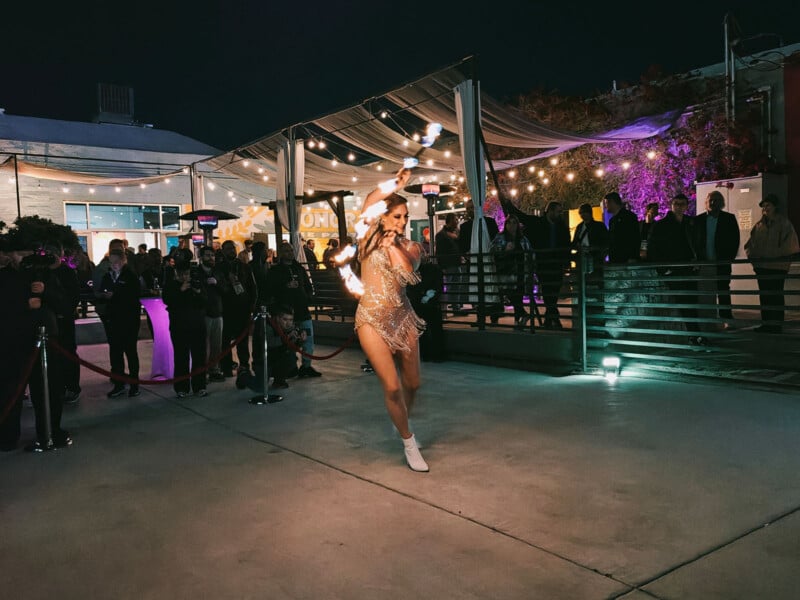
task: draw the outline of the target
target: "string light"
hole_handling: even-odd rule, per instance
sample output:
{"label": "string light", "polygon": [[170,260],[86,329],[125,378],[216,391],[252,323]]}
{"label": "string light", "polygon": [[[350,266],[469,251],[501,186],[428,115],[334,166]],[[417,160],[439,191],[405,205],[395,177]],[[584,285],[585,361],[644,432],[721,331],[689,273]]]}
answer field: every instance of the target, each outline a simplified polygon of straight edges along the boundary
{"label": "string light", "polygon": [[527,187],[527,191],[529,192],[533,192],[535,188],[534,185],[530,184]]}
{"label": "string light", "polygon": [[383,111],[380,113],[380,117],[383,119],[387,118],[388,114],[387,111]]}
{"label": "string light", "polygon": [[146,188],[146,184],[142,183],[140,183],[140,187],[141,189],[145,189]]}
{"label": "string light", "polygon": [[630,162],[626,161],[621,164],[623,170],[627,170],[629,169],[631,165]]}
{"label": "string light", "polygon": [[208,189],[213,191],[215,188],[216,187],[214,183],[209,181],[207,184]]}
{"label": "string light", "polygon": [[433,166],[434,162],[432,159],[428,159],[426,162],[426,165],[430,167],[431,166]]}
{"label": "string light", "polygon": [[516,172],[515,170],[512,170],[507,173],[509,178],[515,178],[517,173]]}
{"label": "string light", "polygon": [[378,171],[382,171],[383,169],[382,165],[378,164],[376,168]]}
{"label": "string light", "polygon": [[250,162],[249,160],[245,160],[243,161],[243,165],[246,169],[246,167],[249,167]]}
{"label": "string light", "polygon": [[318,143],[318,148],[322,149],[326,148],[326,143],[322,140],[321,139]]}
{"label": "string light", "polygon": [[536,169],[535,170],[535,166],[531,165],[529,166],[528,167],[528,172],[530,173],[534,173]]}
{"label": "string light", "polygon": [[355,176],[352,177],[352,182],[354,182],[354,183],[358,181],[358,178]]}
{"label": "string light", "polygon": [[70,191],[68,186],[63,186],[62,188],[62,192],[66,194],[67,193]]}
{"label": "string light", "polygon": [[403,145],[404,147],[408,147],[409,145],[409,141],[406,139],[403,140]]}
{"label": "string light", "polygon": [[315,140],[309,140],[307,143],[308,148],[312,149],[315,148],[316,144],[314,141]]}
{"label": "string light", "polygon": [[493,196],[497,196],[498,194],[498,193],[497,189],[492,189],[491,191],[491,195]]}
{"label": "string light", "polygon": [[451,151],[448,150],[444,152],[445,159],[446,158],[450,158],[452,154]]}
{"label": "string light", "polygon": [[554,166],[558,164],[558,158],[554,157],[549,161],[552,166]]}
{"label": "string light", "polygon": [[118,193],[122,192],[121,191],[121,187],[117,186],[115,188],[115,192]]}
{"label": "string light", "polygon": [[649,151],[647,154],[647,158],[651,160],[655,159],[656,156],[656,152],[654,151]]}
{"label": "string light", "polygon": [[188,167],[184,167],[182,170],[182,171],[184,174],[188,174],[189,172],[189,171]]}
{"label": "string light", "polygon": [[234,195],[234,193],[232,191],[228,191],[227,195],[230,197],[233,197]]}
{"label": "string light", "polygon": [[510,191],[510,195],[515,198],[518,192],[516,188],[512,188]]}
{"label": "string light", "polygon": [[263,181],[266,182],[269,180],[269,176],[267,175],[263,175],[262,178]]}
{"label": "string light", "polygon": [[89,193],[91,194],[95,194],[95,188],[89,188]]}
{"label": "string light", "polygon": [[169,184],[171,183],[171,179],[170,178],[166,178],[164,181],[165,184]]}
{"label": "string light", "polygon": [[546,173],[542,170],[539,170],[538,172],[538,176],[539,178],[543,178],[545,174]]}
{"label": "string light", "polygon": [[331,165],[332,167],[336,167],[338,165],[338,161],[336,159],[332,159],[334,160],[331,160]]}
{"label": "string light", "polygon": [[420,137],[418,133],[414,133],[412,137],[413,141],[418,142],[420,139]]}
{"label": "string light", "polygon": [[542,181],[542,182],[544,185],[548,185],[550,180],[548,180],[550,179],[545,177]]}
{"label": "string light", "polygon": [[355,156],[353,152],[349,153],[347,157],[348,161],[354,161],[356,157]]}
{"label": "string light", "polygon": [[575,176],[575,174],[571,172],[566,175],[566,179],[568,182],[572,182],[574,180]]}
{"label": "string light", "polygon": [[598,168],[595,172],[595,173],[597,176],[598,177],[603,177],[605,173],[605,172],[602,168]]}
{"label": "string light", "polygon": [[257,171],[260,175],[261,174],[265,171],[264,170],[262,167],[258,167]]}

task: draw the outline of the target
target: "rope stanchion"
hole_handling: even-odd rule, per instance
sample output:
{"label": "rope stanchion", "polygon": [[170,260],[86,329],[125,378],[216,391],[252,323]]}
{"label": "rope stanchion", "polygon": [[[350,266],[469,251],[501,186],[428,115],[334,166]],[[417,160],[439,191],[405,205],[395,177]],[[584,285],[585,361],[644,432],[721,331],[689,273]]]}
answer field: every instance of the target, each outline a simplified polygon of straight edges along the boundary
{"label": "rope stanchion", "polygon": [[263,356],[262,369],[263,367],[262,380],[263,390],[262,394],[252,397],[249,402],[256,405],[271,404],[279,402],[283,400],[282,396],[274,394],[269,394],[269,379],[268,356],[267,321],[270,317],[268,312],[266,306],[261,306],[258,314],[255,318],[261,320],[263,332]]}
{"label": "rope stanchion", "polygon": [[45,326],[40,326],[37,344],[40,350],[40,352],[43,386],[43,402],[45,426],[45,436],[44,451],[55,449],[52,432],[50,396],[48,373],[48,360],[47,347],[48,337]]}
{"label": "rope stanchion", "polygon": [[15,403],[22,395],[27,384],[35,362],[39,356],[40,350],[39,345],[35,346],[30,358],[23,368],[21,377],[17,386],[0,413],[0,423],[3,423],[8,417]]}

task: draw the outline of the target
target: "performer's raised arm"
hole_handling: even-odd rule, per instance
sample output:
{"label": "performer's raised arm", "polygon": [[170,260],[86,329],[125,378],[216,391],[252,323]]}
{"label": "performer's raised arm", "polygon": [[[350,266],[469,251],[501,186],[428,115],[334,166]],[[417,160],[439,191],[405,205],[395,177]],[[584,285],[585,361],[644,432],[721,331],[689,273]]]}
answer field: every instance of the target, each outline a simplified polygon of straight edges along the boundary
{"label": "performer's raised arm", "polygon": [[369,193],[365,200],[364,204],[361,211],[365,213],[370,206],[385,199],[390,195],[402,189],[409,181],[411,174],[411,170],[406,168],[401,168],[394,179],[380,184],[378,188]]}

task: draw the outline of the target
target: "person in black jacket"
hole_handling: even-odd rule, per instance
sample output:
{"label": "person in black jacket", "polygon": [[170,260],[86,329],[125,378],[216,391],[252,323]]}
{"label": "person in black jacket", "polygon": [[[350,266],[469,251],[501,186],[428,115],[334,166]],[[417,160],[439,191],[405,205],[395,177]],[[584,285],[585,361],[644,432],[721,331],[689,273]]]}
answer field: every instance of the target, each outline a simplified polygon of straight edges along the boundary
{"label": "person in black jacket", "polygon": [[602,279],[602,268],[607,251],[608,241],[608,231],[603,221],[594,221],[592,206],[586,202],[580,206],[578,210],[581,221],[576,227],[572,242],[572,247],[577,250],[585,249],[584,259],[587,263],[586,270],[588,281],[598,281]]}
{"label": "person in black jacket", "polygon": [[561,329],[560,315],[557,305],[566,267],[568,266],[570,254],[570,238],[569,229],[562,217],[562,207],[560,202],[552,201],[546,205],[544,216],[528,215],[509,203],[504,206],[510,214],[516,215],[523,226],[523,232],[530,241],[536,253],[535,269],[546,310],[545,314],[544,329]]}
{"label": "person in black jacket", "polygon": [[722,264],[715,265],[716,277],[717,301],[719,308],[719,318],[732,319],[730,287],[732,267],[728,262],[735,259],[739,249],[740,241],[739,225],[734,215],[723,210],[725,203],[724,197],[721,192],[714,190],[707,195],[706,202],[706,212],[698,215],[695,221],[695,230],[697,239],[696,248],[699,259],[720,261]]}
{"label": "person in black jacket", "polygon": [[[108,335],[111,370],[114,375],[125,375],[125,357],[127,357],[129,376],[135,379],[139,376],[139,360],[137,346],[141,315],[140,300],[141,290],[139,277],[127,263],[127,252],[113,249],[109,254],[109,271],[102,277],[99,297],[106,301],[108,325]],[[126,391],[123,381],[115,380],[113,389],[106,394],[110,398],[120,397]],[[138,384],[131,383],[128,392],[129,397],[135,397],[140,394]]]}
{"label": "person in black jacket", "polygon": [[[176,277],[166,282],[163,292],[163,299],[170,316],[170,336],[172,341],[174,354],[174,376],[178,378],[185,377],[189,372],[190,356],[193,369],[199,369],[206,364],[206,292],[200,281],[191,277],[191,264],[187,261],[179,261],[175,266]],[[192,376],[190,380],[184,379],[175,382],[173,387],[179,398],[186,397],[191,389],[198,396],[206,396],[206,373],[200,372]]]}
{"label": "person in black jacket", "polygon": [[10,235],[0,236],[0,298],[0,328],[6,340],[0,346],[0,419],[0,451],[12,451],[16,449],[21,435],[21,418],[24,382],[19,381],[34,350],[35,342],[31,311],[28,304],[30,283],[19,269],[20,250],[24,249],[19,241]]}
{"label": "person in black jacket", "polygon": [[[220,273],[228,278],[227,285],[223,290],[223,345],[227,348],[228,344],[243,335],[236,346],[239,372],[250,371],[250,344],[249,333],[250,323],[256,298],[256,284],[250,266],[238,258],[234,241],[226,240],[221,245],[222,257]],[[221,360],[222,373],[226,377],[233,377],[233,358],[231,353],[227,353]]]}
{"label": "person in black jacket", "polygon": [[282,242],[278,248],[278,256],[279,262],[271,267],[267,274],[267,287],[272,299],[271,305],[288,305],[294,310],[294,319],[300,329],[307,333],[303,343],[302,365],[298,372],[298,377],[320,377],[320,373],[312,367],[310,355],[313,354],[314,346],[313,325],[309,308],[309,303],[313,290],[305,268],[294,258],[294,250],[290,242]]}
{"label": "person in black jacket", "polygon": [[[28,303],[31,310],[34,333],[42,326],[51,338],[55,338],[64,349],[70,351],[59,328],[75,308],[74,299],[70,290],[64,288],[62,281],[57,272],[61,266],[60,258],[62,251],[60,244],[54,242],[45,244],[22,260],[21,267],[27,279],[30,293]],[[53,444],[57,448],[72,445],[72,439],[68,432],[61,428],[63,405],[65,375],[67,371],[67,359],[59,352],[48,350],[48,375],[47,379],[49,398],[50,426]],[[37,441],[25,447],[26,451],[41,452],[48,449],[47,426],[44,393],[44,376],[40,360],[34,362],[29,382],[32,403],[34,407]]]}
{"label": "person in black jacket", "polygon": [[450,308],[454,314],[462,314],[463,297],[462,266],[465,260],[460,251],[457,217],[455,213],[447,213],[445,223],[440,231],[435,235],[434,242],[436,261],[439,267],[443,271],[446,294],[444,301],[450,303]]}
{"label": "person in black jacket", "polygon": [[[683,194],[679,194],[672,198],[670,211],[660,220],[653,224],[648,242],[648,257],[649,261],[676,263],[658,267],[658,271],[666,277],[665,284],[671,290],[681,292],[672,299],[674,303],[691,305],[697,302],[697,296],[691,293],[697,291],[697,281],[688,279],[697,275],[696,265],[691,264],[696,261],[695,237],[693,220],[685,212],[688,207],[688,198]],[[698,314],[696,308],[683,308],[678,311],[682,317],[689,319],[686,323],[686,329],[694,334],[689,337],[690,344],[706,345],[706,338],[695,334],[700,331],[699,323],[691,320],[697,318]]]}
{"label": "person in black jacket", "polygon": [[603,204],[606,212],[612,215],[609,221],[609,241],[608,262],[612,264],[623,264],[637,261],[640,255],[641,237],[638,220],[632,212],[624,207],[620,195],[616,192],[610,192],[604,198]]}
{"label": "person in black jacket", "polygon": [[211,246],[203,246],[200,250],[200,257],[201,263],[196,271],[207,298],[206,309],[206,330],[208,341],[207,356],[210,361],[217,360],[209,365],[208,380],[212,382],[223,382],[225,378],[221,367],[219,358],[223,351],[224,307],[224,299],[230,286],[227,275],[222,266],[217,264],[217,254]]}

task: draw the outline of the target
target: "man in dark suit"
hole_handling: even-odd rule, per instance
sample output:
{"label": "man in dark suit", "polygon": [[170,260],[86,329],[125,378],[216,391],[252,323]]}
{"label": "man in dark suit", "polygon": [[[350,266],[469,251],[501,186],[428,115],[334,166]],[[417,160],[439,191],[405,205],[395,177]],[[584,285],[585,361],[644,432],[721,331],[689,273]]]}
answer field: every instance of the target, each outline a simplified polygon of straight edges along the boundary
{"label": "man in dark suit", "polygon": [[738,252],[740,241],[739,225],[734,215],[723,210],[725,203],[724,197],[721,192],[714,190],[707,195],[706,202],[706,212],[697,216],[695,220],[695,230],[697,241],[695,245],[698,256],[701,260],[720,261],[715,267],[717,277],[716,284],[720,318],[732,319],[730,288],[731,274],[731,265],[726,262],[735,259]]}
{"label": "man in dark suit", "polygon": [[605,211],[612,215],[609,221],[609,248],[608,257],[609,263],[622,264],[638,260],[640,248],[640,233],[638,220],[632,212],[624,207],[620,195],[616,192],[612,192],[605,195],[603,203]]}
{"label": "man in dark suit", "polygon": [[602,267],[607,250],[608,242],[608,231],[603,221],[594,221],[592,206],[587,203],[580,205],[578,210],[581,221],[576,227],[572,242],[573,249],[580,251],[585,248],[584,259],[587,263],[587,278],[595,280],[602,277]]}
{"label": "man in dark suit", "polygon": [[569,229],[562,216],[562,206],[560,202],[550,201],[545,208],[544,216],[529,215],[508,202],[504,207],[508,213],[515,215],[523,226],[523,232],[528,238],[536,252],[535,269],[545,307],[544,329],[562,329],[557,305],[559,294],[563,283],[564,273],[570,259],[570,238]]}

